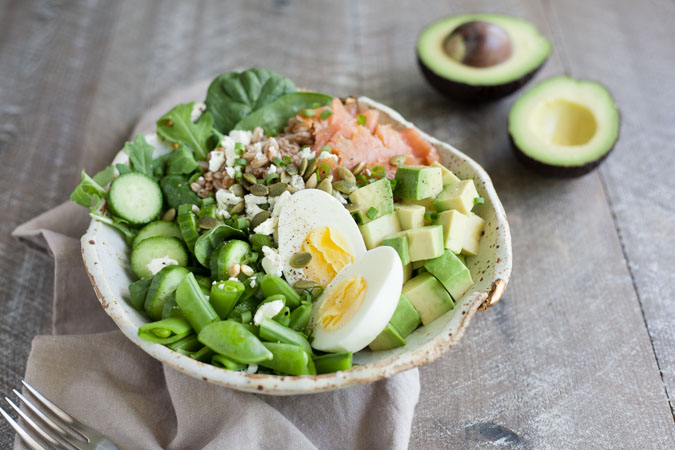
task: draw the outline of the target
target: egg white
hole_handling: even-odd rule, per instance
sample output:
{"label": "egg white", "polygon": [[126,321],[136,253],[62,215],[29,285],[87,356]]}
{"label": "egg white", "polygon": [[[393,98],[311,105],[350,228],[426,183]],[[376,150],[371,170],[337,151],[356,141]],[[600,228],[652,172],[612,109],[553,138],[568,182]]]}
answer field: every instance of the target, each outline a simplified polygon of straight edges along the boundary
{"label": "egg white", "polygon": [[[341,270],[326,288],[322,295],[313,306],[312,316],[313,336],[312,347],[318,350],[329,352],[340,352],[345,351],[356,352],[362,349],[375,339],[386,326],[393,315],[400,297],[403,277],[402,263],[396,251],[390,247],[385,246],[372,249]],[[364,301],[356,314],[338,330],[328,331],[317,325],[319,318],[319,312],[331,289],[347,279],[356,276],[361,276],[366,280],[367,289]]]}

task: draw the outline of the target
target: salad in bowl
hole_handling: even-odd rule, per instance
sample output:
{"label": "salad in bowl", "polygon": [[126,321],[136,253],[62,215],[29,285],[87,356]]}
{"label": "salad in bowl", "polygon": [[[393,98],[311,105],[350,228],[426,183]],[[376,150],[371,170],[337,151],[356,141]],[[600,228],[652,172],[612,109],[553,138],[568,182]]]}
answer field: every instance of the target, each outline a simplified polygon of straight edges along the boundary
{"label": "salad in bowl", "polygon": [[91,210],[93,221],[82,241],[84,261],[100,302],[123,332],[149,354],[189,374],[242,390],[285,394],[326,390],[379,379],[434,359],[460,338],[473,312],[501,298],[510,274],[510,238],[504,212],[485,172],[475,163],[451,147],[425,135],[392,110],[364,97],[339,98],[297,89],[291,80],[268,70],[254,69],[220,75],[208,86],[205,101],[178,104],[156,121],[156,131],[135,136],[109,166],[91,178],[86,173],[70,198]]}

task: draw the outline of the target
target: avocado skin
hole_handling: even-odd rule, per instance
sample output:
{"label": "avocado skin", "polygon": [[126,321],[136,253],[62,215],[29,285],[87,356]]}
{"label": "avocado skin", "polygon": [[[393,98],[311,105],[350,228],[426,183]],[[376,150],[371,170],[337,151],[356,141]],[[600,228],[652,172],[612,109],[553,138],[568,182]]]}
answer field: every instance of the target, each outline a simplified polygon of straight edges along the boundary
{"label": "avocado skin", "polygon": [[523,153],[516,144],[511,134],[509,132],[509,139],[511,148],[519,161],[524,165],[533,171],[546,176],[562,178],[570,178],[579,177],[592,171],[602,163],[613,150],[618,137],[607,152],[599,158],[593,161],[583,165],[569,166],[559,166],[543,163]]}
{"label": "avocado skin", "polygon": [[441,93],[454,100],[467,103],[483,103],[496,100],[511,94],[530,81],[545,63],[547,59],[543,61],[539,66],[518,79],[511,82],[499,85],[471,85],[450,80],[435,73],[428,68],[417,53],[417,58],[418,64],[423,74],[429,83]]}

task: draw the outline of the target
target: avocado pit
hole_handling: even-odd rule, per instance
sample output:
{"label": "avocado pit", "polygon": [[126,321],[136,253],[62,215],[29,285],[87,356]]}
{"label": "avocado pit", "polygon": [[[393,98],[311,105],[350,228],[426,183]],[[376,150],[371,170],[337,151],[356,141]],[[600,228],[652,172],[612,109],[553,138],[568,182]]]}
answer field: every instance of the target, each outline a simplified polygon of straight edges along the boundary
{"label": "avocado pit", "polygon": [[506,31],[498,25],[482,21],[471,21],[461,25],[451,32],[443,43],[443,47],[448,56],[456,61],[471,67],[482,68],[495,66],[507,60],[512,55],[512,46],[511,39]]}

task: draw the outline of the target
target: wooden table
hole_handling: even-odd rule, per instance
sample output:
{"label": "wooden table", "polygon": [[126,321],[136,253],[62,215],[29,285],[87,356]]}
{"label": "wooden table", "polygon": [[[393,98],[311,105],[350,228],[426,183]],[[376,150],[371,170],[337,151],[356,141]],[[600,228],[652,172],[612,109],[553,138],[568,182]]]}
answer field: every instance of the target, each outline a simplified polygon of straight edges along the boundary
{"label": "wooden table", "polygon": [[[527,1],[519,2],[459,1],[389,2],[385,0],[306,2],[288,0],[211,2],[89,1],[0,1],[0,343],[0,394],[18,385],[33,336],[47,331],[53,275],[51,258],[21,246],[8,235],[15,226],[63,201],[78,181],[80,168],[99,169],[120,149],[138,114],[171,88],[238,67],[263,66],[285,73],[299,84],[338,95],[364,94],[390,105],[426,131],[449,142],[479,161],[490,173],[509,216],[514,244],[513,276],[504,300],[476,317],[459,346],[421,370],[422,392],[412,430],[411,447],[674,448],[673,396],[675,389],[675,206],[675,56],[675,5],[668,1]],[[621,137],[612,155],[598,171],[573,181],[538,177],[522,168],[511,154],[506,137],[506,115],[516,95],[487,106],[458,106],[442,98],[426,84],[415,65],[414,40],[425,25],[443,16],[472,11],[499,12],[523,17],[535,23],[554,44],[554,51],[537,79],[563,73],[604,82],[614,94],[622,113]],[[13,436],[5,424],[0,425],[0,446],[8,446]]]}

